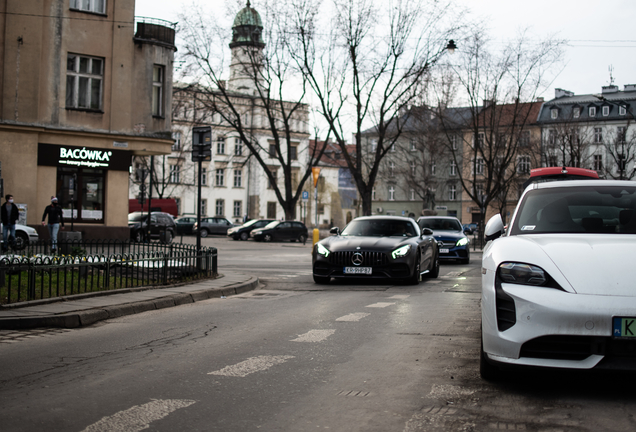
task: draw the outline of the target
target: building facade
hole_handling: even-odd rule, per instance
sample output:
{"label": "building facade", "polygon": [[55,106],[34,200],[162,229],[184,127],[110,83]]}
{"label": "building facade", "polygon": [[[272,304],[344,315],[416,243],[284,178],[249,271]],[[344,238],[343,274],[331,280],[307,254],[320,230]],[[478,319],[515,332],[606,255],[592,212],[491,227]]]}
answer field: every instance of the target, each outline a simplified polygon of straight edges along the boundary
{"label": "building facade", "polygon": [[172,146],[170,109],[172,96],[172,68],[174,52],[174,30],[164,22],[134,21],[134,0],[108,0],[87,2],[76,0],[37,0],[33,1],[7,0],[0,4],[0,150],[1,174],[4,181],[4,192],[13,194],[16,202],[26,207],[26,223],[38,227],[45,207],[55,195],[63,207],[66,225],[73,222],[74,230],[82,232],[84,238],[130,238],[127,223],[129,169],[133,155],[169,154]]}

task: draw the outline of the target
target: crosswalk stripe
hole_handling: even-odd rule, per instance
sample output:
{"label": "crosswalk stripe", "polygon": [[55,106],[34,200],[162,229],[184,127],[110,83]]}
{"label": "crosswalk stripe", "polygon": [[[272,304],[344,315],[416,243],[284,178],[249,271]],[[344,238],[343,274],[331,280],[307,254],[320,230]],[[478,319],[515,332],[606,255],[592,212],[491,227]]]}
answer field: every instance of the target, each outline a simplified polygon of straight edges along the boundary
{"label": "crosswalk stripe", "polygon": [[352,313],[336,319],[336,321],[352,322],[356,322],[365,317],[371,315],[368,313]]}
{"label": "crosswalk stripe", "polygon": [[294,358],[294,356],[284,355],[282,356],[263,356],[253,357],[246,360],[235,365],[227,366],[220,370],[207,373],[210,375],[214,375],[236,377],[244,377],[256,372],[264,371],[276,365],[284,363],[288,360]]}
{"label": "crosswalk stripe", "polygon": [[396,304],[393,302],[379,302],[374,304],[366,306],[366,307],[371,308],[384,308]]}
{"label": "crosswalk stripe", "polygon": [[335,333],[335,330],[311,330],[303,335],[299,335],[296,339],[291,340],[297,342],[319,342],[323,341]]}

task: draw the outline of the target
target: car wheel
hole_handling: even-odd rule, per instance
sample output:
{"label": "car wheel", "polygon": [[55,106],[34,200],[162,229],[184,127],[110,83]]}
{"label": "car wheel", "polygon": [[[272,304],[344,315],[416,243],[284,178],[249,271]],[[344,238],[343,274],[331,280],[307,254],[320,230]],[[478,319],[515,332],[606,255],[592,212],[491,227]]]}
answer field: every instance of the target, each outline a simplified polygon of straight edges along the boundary
{"label": "car wheel", "polygon": [[266,242],[271,242],[272,240],[272,236],[270,234],[266,234],[263,236],[263,240]]}
{"label": "car wheel", "polygon": [[170,244],[172,241],[174,236],[172,231],[168,230],[167,230],[165,234],[165,242],[166,244]]}
{"label": "car wheel", "polygon": [[307,237],[303,234],[302,234],[298,237],[298,241],[304,244],[306,243]]}
{"label": "car wheel", "polygon": [[205,238],[207,237],[209,233],[207,229],[201,229],[200,236],[201,234],[201,238]]}
{"label": "car wheel", "polygon": [[138,230],[135,234],[134,239],[136,242],[141,243],[144,241],[144,235],[142,231],[140,230]]}
{"label": "car wheel", "polygon": [[500,376],[500,369],[496,366],[492,364],[488,361],[485,353],[483,349],[483,338],[482,340],[480,350],[480,374],[481,378],[487,381],[496,381]]}
{"label": "car wheel", "polygon": [[408,278],[406,282],[411,285],[416,285],[420,283],[421,261],[421,256],[419,252],[418,250],[418,252],[415,260],[415,264],[413,274],[410,278]]}
{"label": "car wheel", "polygon": [[240,234],[240,240],[243,241],[247,241],[249,238],[249,234],[246,232],[244,232]]}
{"label": "car wheel", "polygon": [[313,275],[314,282],[317,284],[322,284],[320,285],[328,284],[330,281],[330,277],[326,277]]}
{"label": "car wheel", "polygon": [[23,250],[29,243],[28,235],[22,232],[16,232],[15,241],[13,248],[16,250]]}
{"label": "car wheel", "polygon": [[439,275],[440,267],[439,260],[439,256],[437,256],[434,261],[433,267],[428,274],[428,277],[431,278],[437,278]]}

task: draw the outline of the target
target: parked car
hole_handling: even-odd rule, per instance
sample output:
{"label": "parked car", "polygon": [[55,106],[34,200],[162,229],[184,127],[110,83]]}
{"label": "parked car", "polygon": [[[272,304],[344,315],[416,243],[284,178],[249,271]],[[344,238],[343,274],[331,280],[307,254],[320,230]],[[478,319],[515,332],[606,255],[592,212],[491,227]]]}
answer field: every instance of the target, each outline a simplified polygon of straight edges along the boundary
{"label": "parked car", "polygon": [[469,223],[463,225],[463,230],[467,235],[471,235],[478,231],[478,224],[476,223]]}
{"label": "parked car", "polygon": [[501,367],[524,366],[572,369],[632,369],[636,363],[635,339],[636,303],[636,268],[632,261],[636,238],[636,182],[604,180],[570,180],[536,184],[524,191],[506,229],[500,214],[489,219],[485,229],[487,243],[483,250],[481,307],[482,319],[480,366],[481,376],[486,379],[496,378]]}
{"label": "parked car", "polygon": [[274,221],[271,219],[253,219],[240,226],[238,226],[231,228],[227,231],[227,236],[232,238],[234,240],[241,240],[245,241],[249,239],[251,231],[255,229],[262,228]]}
{"label": "parked car", "polygon": [[[166,243],[171,243],[176,233],[176,225],[171,214],[160,212],[152,212],[150,219],[151,224],[150,231],[150,239],[159,239]],[[136,212],[128,214],[128,225],[130,229],[131,239],[138,242],[142,242],[147,240],[148,222],[148,213]]]}
{"label": "parked car", "polygon": [[412,218],[389,216],[370,216],[355,218],[340,233],[338,228],[332,228],[332,236],[322,240],[315,245],[312,253],[313,275],[314,281],[319,284],[329,283],[331,278],[358,279],[382,278],[395,279],[418,285],[422,276],[437,278],[439,274],[439,255],[437,243],[431,230],[427,228],[421,229]]}
{"label": "parked car", "polygon": [[176,226],[176,233],[179,235],[183,234],[185,235],[189,234],[193,234],[193,227],[197,220],[197,216],[182,216],[175,220]]}
{"label": "parked car", "polygon": [[448,216],[423,216],[418,219],[417,223],[422,228],[428,228],[432,230],[433,234],[439,245],[439,249],[440,260],[457,260],[463,264],[468,264],[470,260],[469,240],[464,231],[461,223],[457,218]]}
{"label": "parked car", "polygon": [[[37,232],[34,228],[20,224],[16,224],[15,237],[15,243],[13,247],[16,250],[23,250],[30,242],[34,242],[38,240],[39,236]],[[2,224],[0,224],[0,237],[2,234]],[[2,241],[4,242],[4,238]]]}
{"label": "parked car", "polygon": [[257,241],[263,241],[267,242],[274,241],[283,241],[287,240],[292,241],[299,241],[304,243],[308,237],[308,231],[304,223],[295,221],[273,221],[264,227],[255,229],[250,232],[250,237]]}
{"label": "parked car", "polygon": [[[201,223],[200,232],[202,238],[206,237],[210,234],[217,234],[226,235],[228,230],[229,229],[235,226],[232,222],[223,217],[207,217],[201,219]],[[193,227],[193,232],[196,233],[199,229],[196,222]]]}

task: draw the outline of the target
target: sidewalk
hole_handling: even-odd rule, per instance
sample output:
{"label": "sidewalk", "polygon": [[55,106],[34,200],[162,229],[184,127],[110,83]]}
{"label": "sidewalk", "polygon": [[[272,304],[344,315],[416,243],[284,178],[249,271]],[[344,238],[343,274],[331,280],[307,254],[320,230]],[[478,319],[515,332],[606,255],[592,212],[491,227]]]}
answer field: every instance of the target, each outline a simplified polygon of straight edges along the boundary
{"label": "sidewalk", "polygon": [[179,286],[134,288],[75,295],[0,306],[0,329],[25,329],[41,327],[53,327],[72,328],[90,325],[98,321],[191,303],[212,298],[219,298],[243,293],[255,289],[259,283],[259,278],[238,273],[228,272],[216,278]]}

